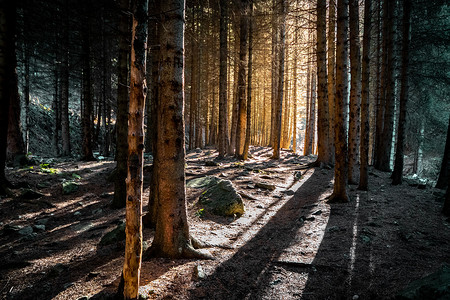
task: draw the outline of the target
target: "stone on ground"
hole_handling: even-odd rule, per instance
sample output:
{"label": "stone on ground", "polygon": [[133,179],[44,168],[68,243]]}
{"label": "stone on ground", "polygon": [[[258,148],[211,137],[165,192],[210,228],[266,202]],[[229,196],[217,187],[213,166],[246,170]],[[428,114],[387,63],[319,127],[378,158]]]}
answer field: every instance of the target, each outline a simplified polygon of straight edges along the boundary
{"label": "stone on ground", "polygon": [[245,210],[242,198],[237,191],[230,180],[220,180],[215,184],[211,186],[201,195],[200,199],[200,203],[204,206],[205,210],[214,214],[224,216],[241,216]]}

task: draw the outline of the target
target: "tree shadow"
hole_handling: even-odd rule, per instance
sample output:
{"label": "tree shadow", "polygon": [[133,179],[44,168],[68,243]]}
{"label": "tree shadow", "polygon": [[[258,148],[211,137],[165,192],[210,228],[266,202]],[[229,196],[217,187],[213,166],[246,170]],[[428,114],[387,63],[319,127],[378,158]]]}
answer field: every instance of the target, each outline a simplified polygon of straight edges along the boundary
{"label": "tree shadow", "polygon": [[[196,287],[189,291],[189,299],[257,299],[262,291],[268,286],[271,279],[269,270],[273,267],[282,254],[284,249],[289,247],[295,240],[298,229],[302,227],[305,222],[300,218],[302,214],[309,213],[312,208],[311,204],[316,203],[325,190],[323,182],[331,180],[331,174],[313,171],[315,172],[307,179],[297,191],[258,232],[252,239],[247,242],[230,258],[221,263],[210,276],[197,283]],[[305,212],[305,206],[308,207]]]}

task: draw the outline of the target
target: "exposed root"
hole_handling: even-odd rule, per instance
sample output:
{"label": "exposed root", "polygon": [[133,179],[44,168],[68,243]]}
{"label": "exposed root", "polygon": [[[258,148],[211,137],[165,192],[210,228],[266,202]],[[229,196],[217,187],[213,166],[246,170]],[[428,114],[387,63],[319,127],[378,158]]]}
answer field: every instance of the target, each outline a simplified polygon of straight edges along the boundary
{"label": "exposed root", "polygon": [[346,196],[341,195],[337,195],[333,193],[328,198],[328,199],[327,203],[331,204],[338,203],[347,203],[351,200],[350,199],[347,194]]}

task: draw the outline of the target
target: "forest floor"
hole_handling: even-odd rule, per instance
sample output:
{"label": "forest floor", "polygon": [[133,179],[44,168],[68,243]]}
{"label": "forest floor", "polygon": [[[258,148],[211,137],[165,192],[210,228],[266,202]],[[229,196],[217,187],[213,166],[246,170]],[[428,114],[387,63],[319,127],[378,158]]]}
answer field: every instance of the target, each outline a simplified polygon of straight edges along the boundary
{"label": "forest floor", "polygon": [[[445,263],[450,263],[450,222],[440,214],[442,202],[431,187],[420,189],[408,185],[390,186],[389,174],[370,170],[370,192],[357,191],[355,186],[350,186],[351,202],[344,204],[328,204],[326,199],[332,192],[333,170],[316,168],[301,168],[316,158],[299,156],[287,151],[282,151],[282,159],[272,161],[270,148],[251,147],[252,158],[244,162],[231,158],[222,159],[219,166],[207,166],[206,162],[217,158],[217,152],[212,149],[194,150],[187,154],[187,180],[207,175],[213,175],[231,180],[237,189],[253,199],[243,198],[246,211],[240,218],[220,217],[204,213],[196,203],[203,190],[187,188],[190,229],[194,236],[213,245],[208,250],[216,260],[201,260],[150,258],[142,263],[140,293],[151,299],[390,299],[412,281],[435,271]],[[13,190],[16,196],[0,199],[0,299],[109,299],[117,289],[123,264],[124,242],[120,241],[104,246],[99,245],[100,239],[124,220],[124,209],[114,210],[109,207],[115,186],[106,179],[115,167],[114,161],[81,162],[52,160],[46,165],[7,170],[7,175],[14,183],[27,182],[30,188],[43,194],[36,199],[23,189]],[[76,181],[79,190],[65,196],[62,191],[62,181]],[[262,181],[276,186],[275,191],[258,188],[255,184]],[[153,230],[144,229],[144,239],[149,246],[153,237]],[[148,199],[148,174],[144,173],[145,206]],[[299,180],[295,175],[301,169],[302,174]]]}

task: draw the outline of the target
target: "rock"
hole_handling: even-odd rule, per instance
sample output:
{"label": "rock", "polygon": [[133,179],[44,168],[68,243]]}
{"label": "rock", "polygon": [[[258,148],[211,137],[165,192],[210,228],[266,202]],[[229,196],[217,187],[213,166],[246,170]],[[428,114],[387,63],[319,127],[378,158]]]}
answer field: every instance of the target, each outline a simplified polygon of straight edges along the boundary
{"label": "rock", "polygon": [[60,263],[59,263],[54,266],[54,267],[49,270],[48,275],[50,277],[56,277],[60,275],[65,271],[69,268],[68,267]]}
{"label": "rock", "polygon": [[42,197],[45,196],[45,195],[39,192],[31,190],[32,189],[25,189],[20,196],[20,198],[25,199],[29,199],[29,200],[33,199],[37,199]]}
{"label": "rock", "polygon": [[205,166],[220,166],[220,163],[216,162],[212,160],[206,160],[205,162]]}
{"label": "rock", "polygon": [[409,300],[430,299],[450,299],[450,265],[444,265],[433,273],[427,276],[412,282],[402,291],[397,295],[395,299]]}
{"label": "rock", "polygon": [[74,216],[81,216],[81,212],[80,211],[76,211],[74,214]]}
{"label": "rock", "polygon": [[322,214],[322,210],[319,210],[313,213],[311,214],[314,215],[321,215]]}
{"label": "rock", "polygon": [[354,295],[352,298],[352,300],[358,300],[359,299],[359,295]]}
{"label": "rock", "polygon": [[241,216],[245,210],[242,198],[238,193],[231,181],[227,180],[220,180],[218,183],[210,187],[204,192],[200,198],[200,203],[204,206],[206,210],[212,212],[213,214],[225,216]]}
{"label": "rock", "polygon": [[125,223],[121,223],[114,229],[103,236],[100,241],[100,246],[103,246],[115,243],[121,241],[125,240],[126,237],[125,232]]}
{"label": "rock", "polygon": [[362,235],[361,238],[361,240],[365,243],[369,243],[371,242],[371,238],[370,237],[366,235]]}
{"label": "rock", "polygon": [[36,225],[46,225],[48,223],[49,219],[47,218],[42,218],[44,219],[40,219],[35,222]]}
{"label": "rock", "polygon": [[340,231],[340,228],[337,226],[332,226],[326,230],[331,233],[334,232]]}
{"label": "rock", "polygon": [[64,195],[71,194],[77,191],[79,187],[79,186],[76,182],[72,181],[66,181],[62,183],[62,187],[63,193]]}
{"label": "rock", "polygon": [[70,282],[63,285],[64,290],[65,289],[66,289],[74,285],[74,283],[72,282]]}
{"label": "rock", "polygon": [[270,184],[265,182],[255,182],[256,187],[258,187],[264,189],[270,190],[272,191],[276,189],[274,188],[276,188],[274,184]]}
{"label": "rock", "polygon": [[94,224],[90,222],[85,222],[87,223],[80,223],[71,227],[71,229],[78,233],[84,232],[89,230],[94,227]]}
{"label": "rock", "polygon": [[216,185],[221,179],[218,178],[214,176],[205,176],[205,177],[190,179],[186,184],[187,187],[192,188],[207,188],[211,186]]}
{"label": "rock", "polygon": [[288,196],[291,196],[295,194],[296,193],[292,190],[287,190],[283,192]]}
{"label": "rock", "polygon": [[197,153],[202,153],[203,151],[199,148],[197,148],[193,150],[190,152]]}
{"label": "rock", "polygon": [[20,235],[24,236],[31,235],[29,234],[33,233],[33,228],[30,226],[26,226],[17,231]]}
{"label": "rock", "polygon": [[200,265],[196,265],[194,268],[194,277],[197,279],[204,279],[206,277],[204,272],[201,266]]}
{"label": "rock", "polygon": [[103,212],[104,211],[100,208],[95,210],[91,213],[94,215],[102,214]]}
{"label": "rock", "polygon": [[45,231],[46,228],[45,225],[41,225],[37,224],[38,225],[34,225],[34,228],[38,231],[42,231],[40,232]]}
{"label": "rock", "polygon": [[22,227],[17,225],[14,225],[6,224],[3,229],[3,233],[8,234],[16,233],[17,232],[22,229]]}

